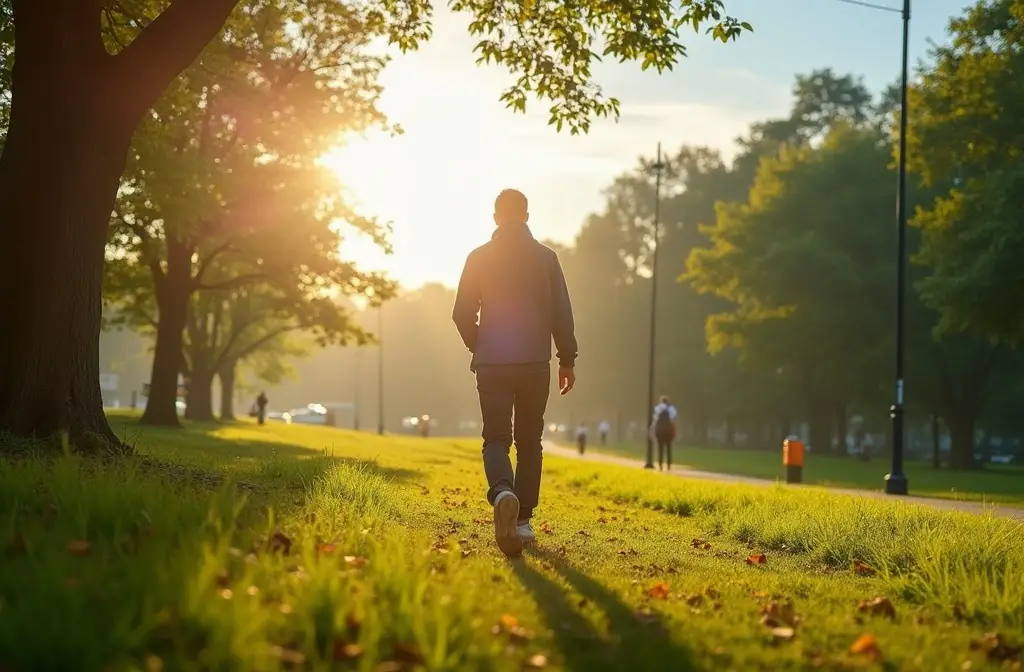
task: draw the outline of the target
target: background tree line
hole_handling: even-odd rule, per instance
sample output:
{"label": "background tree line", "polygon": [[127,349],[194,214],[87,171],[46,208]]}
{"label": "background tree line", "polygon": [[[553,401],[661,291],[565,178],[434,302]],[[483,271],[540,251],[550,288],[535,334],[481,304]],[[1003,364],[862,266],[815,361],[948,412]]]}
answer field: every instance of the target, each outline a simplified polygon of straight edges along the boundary
{"label": "background tree line", "polygon": [[[655,388],[672,396],[681,410],[685,439],[776,447],[783,436],[804,421],[813,447],[845,453],[853,417],[862,418],[866,431],[887,434],[894,354],[896,249],[894,133],[898,99],[896,86],[872,94],[857,77],[821,70],[796,78],[790,115],[754,124],[740,139],[731,161],[713,148],[685,145],[670,153],[663,178]],[[1024,139],[1010,120],[1024,97],[1010,74],[1020,58],[1022,38],[1016,18],[1024,2],[980,3],[952,21],[950,45],[935,49],[911,87],[911,249],[907,389],[914,450],[924,457],[933,451],[926,432],[934,424],[951,439],[950,466],[969,469],[991,448],[993,436],[1012,444],[1022,432],[1016,411],[1021,369],[1017,345],[1024,303],[1019,298],[1021,172],[1017,161]],[[572,291],[581,343],[581,384],[570,398],[552,401],[551,420],[565,422],[609,420],[620,426],[645,421],[647,344],[655,197],[652,158],[645,158],[607,187],[604,208],[587,219],[573,244],[559,249]],[[457,431],[456,420],[475,418],[475,399],[461,348],[449,322],[451,290],[431,285],[385,307],[385,379],[391,425],[401,415],[431,413]],[[298,368],[306,395],[349,396],[355,358],[329,352]],[[375,419],[376,353],[363,360],[360,388],[366,412]],[[297,387],[281,387],[277,393],[289,401]]]}

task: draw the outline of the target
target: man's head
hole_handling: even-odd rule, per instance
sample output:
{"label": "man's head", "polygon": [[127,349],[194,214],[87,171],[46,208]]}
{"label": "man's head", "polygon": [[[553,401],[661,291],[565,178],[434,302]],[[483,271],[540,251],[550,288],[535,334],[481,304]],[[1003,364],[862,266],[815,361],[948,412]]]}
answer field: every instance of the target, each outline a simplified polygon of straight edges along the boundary
{"label": "man's head", "polygon": [[669,405],[670,404],[670,400],[668,396],[663,394],[660,398],[660,403],[665,405]]}
{"label": "man's head", "polygon": [[527,199],[523,193],[514,189],[505,189],[495,198],[493,220],[498,227],[508,224],[526,224],[529,218],[528,205]]}

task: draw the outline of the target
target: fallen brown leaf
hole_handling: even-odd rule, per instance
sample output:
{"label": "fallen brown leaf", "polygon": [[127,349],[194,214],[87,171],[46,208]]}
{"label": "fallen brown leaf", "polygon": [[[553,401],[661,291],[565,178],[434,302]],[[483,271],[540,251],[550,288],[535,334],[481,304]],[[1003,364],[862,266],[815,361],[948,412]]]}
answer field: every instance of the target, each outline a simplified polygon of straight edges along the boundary
{"label": "fallen brown leaf", "polygon": [[877,640],[873,634],[867,633],[860,636],[850,647],[850,653],[863,656],[869,660],[874,662],[881,659],[881,651]]}
{"label": "fallen brown leaf", "polygon": [[658,582],[646,590],[647,595],[655,599],[667,599],[670,593],[670,589],[667,583],[663,582]]}
{"label": "fallen brown leaf", "polygon": [[498,624],[502,629],[507,631],[519,626],[518,620],[515,616],[508,614],[502,614],[498,620]]}
{"label": "fallen brown leaf", "polygon": [[686,597],[686,602],[689,606],[693,607],[697,607],[701,605],[704,600],[704,596],[701,594],[693,594]]}
{"label": "fallen brown leaf", "polygon": [[525,660],[525,667],[532,669],[540,669],[546,667],[548,662],[546,656],[540,654],[536,654]]}
{"label": "fallen brown leaf", "polygon": [[867,563],[860,560],[854,560],[853,565],[853,570],[856,574],[865,576],[875,575],[875,570],[869,565]]}
{"label": "fallen brown leaf", "polygon": [[705,596],[713,600],[719,599],[720,595],[719,591],[713,587],[709,586],[705,588],[704,593]]}
{"label": "fallen brown leaf", "polygon": [[705,540],[698,538],[694,538],[691,542],[691,546],[696,549],[705,550],[711,549],[711,544]]}
{"label": "fallen brown leaf", "polygon": [[285,555],[289,554],[293,541],[279,530],[271,535],[269,542],[269,550],[272,552],[279,552]]}
{"label": "fallen brown leaf", "polygon": [[979,640],[971,641],[970,649],[984,651],[987,657],[990,661],[1001,662],[1018,659],[1023,647],[1009,644],[1006,640],[1004,636],[999,633],[991,632],[986,634]]}
{"label": "fallen brown leaf", "polygon": [[749,565],[756,565],[767,564],[767,559],[765,555],[759,553],[757,554],[752,554],[746,558],[746,563]]}
{"label": "fallen brown leaf", "polygon": [[472,550],[468,549],[462,549],[461,554],[462,558],[467,558],[472,554]]}
{"label": "fallen brown leaf", "polygon": [[70,541],[67,547],[68,552],[74,555],[86,555],[91,549],[90,542],[83,540]]}
{"label": "fallen brown leaf", "polygon": [[333,553],[336,549],[336,545],[331,543],[326,543],[318,546],[318,552],[325,554],[329,554]]}
{"label": "fallen brown leaf", "polygon": [[367,562],[366,558],[355,556],[345,556],[344,561],[350,566],[356,568],[360,568],[364,566]]}
{"label": "fallen brown leaf", "polygon": [[857,608],[858,612],[865,613],[869,615],[886,617],[893,621],[896,617],[895,607],[888,598],[879,596],[869,600],[864,600],[859,603]]}

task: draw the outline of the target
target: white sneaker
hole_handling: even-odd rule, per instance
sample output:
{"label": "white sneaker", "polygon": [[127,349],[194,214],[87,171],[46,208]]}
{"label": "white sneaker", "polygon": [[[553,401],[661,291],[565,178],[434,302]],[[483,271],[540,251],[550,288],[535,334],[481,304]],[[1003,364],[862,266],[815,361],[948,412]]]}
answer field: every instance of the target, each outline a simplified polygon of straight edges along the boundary
{"label": "white sneaker", "polygon": [[517,532],[524,546],[532,546],[536,544],[537,538],[529,520],[517,523]]}
{"label": "white sneaker", "polygon": [[513,557],[521,555],[523,547],[523,541],[518,533],[517,522],[520,507],[519,500],[512,491],[507,490],[499,493],[494,499],[494,515],[495,539],[499,548],[506,556]]}

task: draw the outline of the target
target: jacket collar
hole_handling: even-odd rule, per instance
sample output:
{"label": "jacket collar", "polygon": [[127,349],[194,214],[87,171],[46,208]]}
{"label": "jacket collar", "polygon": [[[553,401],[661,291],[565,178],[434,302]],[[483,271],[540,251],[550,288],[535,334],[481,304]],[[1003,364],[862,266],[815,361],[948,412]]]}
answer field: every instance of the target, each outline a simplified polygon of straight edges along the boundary
{"label": "jacket collar", "polygon": [[497,227],[491,236],[492,240],[496,240],[500,238],[508,238],[522,236],[533,238],[532,233],[527,224],[505,224]]}

